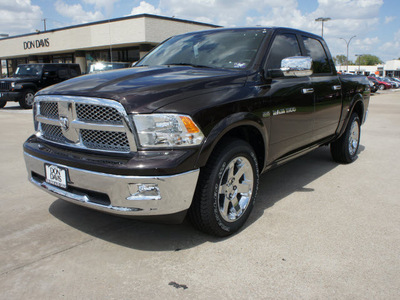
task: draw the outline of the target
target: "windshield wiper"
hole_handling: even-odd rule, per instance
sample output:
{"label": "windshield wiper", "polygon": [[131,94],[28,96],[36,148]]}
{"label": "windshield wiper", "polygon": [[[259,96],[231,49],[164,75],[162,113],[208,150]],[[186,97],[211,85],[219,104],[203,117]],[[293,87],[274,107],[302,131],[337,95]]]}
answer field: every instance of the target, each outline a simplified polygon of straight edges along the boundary
{"label": "windshield wiper", "polygon": [[191,66],[197,68],[212,68],[212,67],[204,65],[193,64],[189,63],[170,63],[166,65],[171,65],[186,66]]}

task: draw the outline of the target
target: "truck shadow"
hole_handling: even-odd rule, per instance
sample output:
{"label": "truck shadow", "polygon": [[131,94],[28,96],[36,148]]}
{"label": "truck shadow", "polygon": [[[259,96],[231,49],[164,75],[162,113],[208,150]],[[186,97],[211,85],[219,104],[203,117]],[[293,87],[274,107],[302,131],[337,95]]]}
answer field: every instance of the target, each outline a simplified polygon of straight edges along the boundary
{"label": "truck shadow", "polygon": [[[192,248],[206,242],[219,242],[228,238],[216,238],[202,233],[194,229],[187,220],[180,224],[159,224],[140,221],[106,214],[89,209],[58,199],[51,204],[48,211],[56,218],[74,228],[97,238],[129,248],[147,251],[177,251]],[[314,189],[306,187],[312,182],[340,165],[332,161],[329,151],[329,147],[322,147],[304,156],[268,172],[260,177],[260,184],[256,204],[249,219],[244,226],[244,230],[261,218],[266,210],[277,202],[296,192],[307,193],[312,193]],[[365,146],[360,146],[360,153],[364,150]],[[243,230],[238,234],[244,234]]]}

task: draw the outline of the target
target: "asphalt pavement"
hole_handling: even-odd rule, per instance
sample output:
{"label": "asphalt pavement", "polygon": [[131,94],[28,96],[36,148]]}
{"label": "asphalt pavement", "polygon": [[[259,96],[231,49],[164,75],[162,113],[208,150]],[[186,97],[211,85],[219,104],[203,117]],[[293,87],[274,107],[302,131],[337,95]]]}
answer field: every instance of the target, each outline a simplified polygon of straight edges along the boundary
{"label": "asphalt pavement", "polygon": [[108,215],[65,202],[41,191],[28,182],[22,151],[22,143],[33,132],[32,111],[20,109],[15,103],[9,103],[0,113],[0,299],[237,299],[400,299],[400,91],[383,91],[371,97],[368,119],[362,130],[359,158],[351,165],[340,165],[332,162],[328,147],[323,147],[261,176],[259,192],[256,205],[245,227],[235,235],[224,239],[211,237],[197,231],[187,222],[180,225],[168,225],[148,223]]}

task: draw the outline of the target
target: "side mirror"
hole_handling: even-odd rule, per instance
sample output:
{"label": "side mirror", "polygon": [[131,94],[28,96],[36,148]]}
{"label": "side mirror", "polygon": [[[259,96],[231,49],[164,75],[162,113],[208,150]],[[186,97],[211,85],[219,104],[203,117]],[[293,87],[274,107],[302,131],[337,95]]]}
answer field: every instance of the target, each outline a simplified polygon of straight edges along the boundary
{"label": "side mirror", "polygon": [[284,76],[292,76],[299,77],[308,76],[312,75],[313,71],[312,70],[312,61],[311,57],[305,56],[292,56],[294,57],[290,57],[284,58],[281,62],[281,66],[280,70],[283,72]]}

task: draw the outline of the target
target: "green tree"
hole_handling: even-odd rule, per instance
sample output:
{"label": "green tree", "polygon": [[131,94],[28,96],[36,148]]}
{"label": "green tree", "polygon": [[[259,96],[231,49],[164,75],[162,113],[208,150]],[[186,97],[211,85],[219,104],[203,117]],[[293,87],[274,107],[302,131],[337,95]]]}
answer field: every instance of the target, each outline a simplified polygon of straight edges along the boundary
{"label": "green tree", "polygon": [[333,58],[336,65],[345,65],[347,64],[347,60],[345,55],[335,55],[337,56]]}
{"label": "green tree", "polygon": [[374,55],[369,54],[365,54],[361,56],[358,56],[356,60],[356,65],[376,65],[384,62],[378,57]]}

